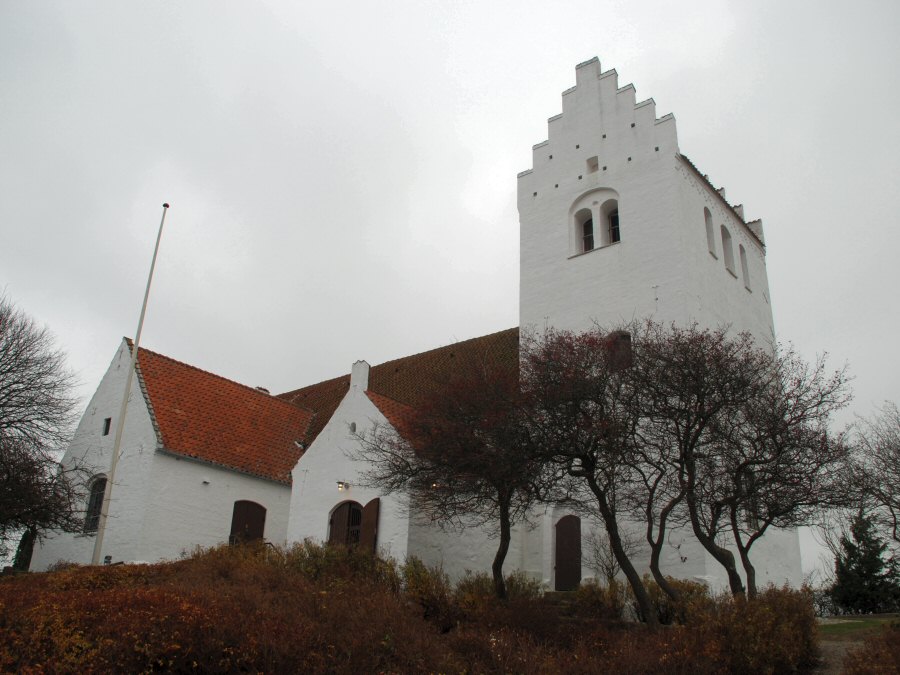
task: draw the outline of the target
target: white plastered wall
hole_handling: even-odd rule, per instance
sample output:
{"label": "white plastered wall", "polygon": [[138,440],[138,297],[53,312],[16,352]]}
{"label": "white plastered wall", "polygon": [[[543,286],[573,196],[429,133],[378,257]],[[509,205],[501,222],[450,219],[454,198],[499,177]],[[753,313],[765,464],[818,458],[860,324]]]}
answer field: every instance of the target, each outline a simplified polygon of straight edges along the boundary
{"label": "white plastered wall", "polygon": [[[403,495],[385,495],[376,490],[362,486],[362,475],[367,469],[366,465],[352,456],[359,443],[354,434],[367,434],[375,424],[389,425],[387,420],[365,393],[368,381],[368,364],[359,361],[354,366],[348,391],[329,421],[300,459],[292,472],[293,481],[287,537],[289,543],[303,541],[307,539],[321,543],[327,540],[330,515],[335,507],[344,501],[353,500],[364,506],[372,499],[380,497],[377,545],[380,554],[402,561],[406,558],[409,529],[408,510]],[[350,484],[350,490],[338,491],[338,481]]]}
{"label": "white plastered wall", "polygon": [[[426,565],[439,567],[455,582],[468,572],[489,574],[499,545],[498,533],[487,527],[470,525],[460,529],[443,529],[428,521],[416,516],[410,518],[408,555],[420,558]],[[532,526],[540,522],[539,516],[531,519],[531,524],[522,522],[512,528],[510,545],[504,563],[504,574],[522,570],[530,579],[545,581],[542,566],[542,545],[540,528]]]}
{"label": "white plastered wall", "polygon": [[[665,322],[684,317],[683,298],[669,291],[684,286],[686,269],[678,260],[681,234],[670,215],[678,210],[679,193],[673,170],[678,152],[674,118],[669,115],[657,120],[653,100],[635,103],[635,89],[630,85],[619,88],[615,71],[601,73],[599,61],[592,60],[576,68],[577,86],[563,93],[563,113],[549,120],[549,139],[533,147],[533,168],[518,176],[518,204],[520,219],[520,325],[523,330],[542,329],[547,325],[576,330],[588,329],[594,320],[609,328],[652,315]],[[617,194],[621,242],[601,247],[604,222],[595,222],[595,250],[581,253],[572,220],[576,208],[588,207],[598,210],[609,196]],[[596,170],[591,170],[593,157],[597,158]]]}
{"label": "white plastered wall", "polygon": [[249,500],[266,508],[264,540],[280,545],[285,543],[291,491],[289,486],[170,454],[156,452],[149,476],[152,492],[145,507],[144,526],[138,549],[138,558],[147,561],[176,558],[198,546],[208,547],[226,543],[229,537],[235,500]]}
{"label": "white plastered wall", "polygon": [[[103,555],[112,555],[115,561],[139,559],[139,534],[143,529],[144,508],[150,486],[145,477],[150,473],[157,440],[145,402],[136,378],[133,382],[124,429],[121,454],[112,491]],[[118,415],[130,361],[130,352],[123,340],[91,400],[62,461],[67,466],[75,462],[90,468],[97,474],[108,474]],[[88,564],[92,559],[95,534],[50,534],[35,549],[30,569],[38,571],[59,560]],[[104,418],[112,418],[109,435],[102,435]]]}

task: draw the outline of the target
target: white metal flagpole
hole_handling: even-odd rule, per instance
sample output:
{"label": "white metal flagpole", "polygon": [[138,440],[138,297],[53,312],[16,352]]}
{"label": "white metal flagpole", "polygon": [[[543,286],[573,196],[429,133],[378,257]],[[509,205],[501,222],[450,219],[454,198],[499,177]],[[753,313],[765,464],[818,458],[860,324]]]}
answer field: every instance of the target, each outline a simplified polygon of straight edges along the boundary
{"label": "white metal flagpole", "polygon": [[92,559],[92,565],[100,564],[104,536],[115,472],[119,457],[126,413],[136,365],[141,334],[154,270],[167,211],[169,207],[169,203],[164,203],[162,216],[157,237],[141,311],[133,346],[130,365],[128,370],[124,392],[116,427],[116,431],[110,467],[107,477],[104,495],[99,517],[97,530]]}

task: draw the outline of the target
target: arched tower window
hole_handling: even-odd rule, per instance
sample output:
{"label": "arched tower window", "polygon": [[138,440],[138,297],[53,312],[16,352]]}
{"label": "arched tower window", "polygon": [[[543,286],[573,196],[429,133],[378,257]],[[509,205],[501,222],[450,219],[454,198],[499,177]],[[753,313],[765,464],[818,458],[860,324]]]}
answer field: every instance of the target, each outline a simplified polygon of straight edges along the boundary
{"label": "arched tower window", "polygon": [[739,245],[739,254],[742,272],[743,280],[745,287],[750,291],[750,278],[747,257],[746,252],[743,245]]}
{"label": "arched tower window", "polygon": [[619,222],[619,214],[617,208],[610,213],[608,217],[609,237],[610,243],[616,243],[620,241]]}
{"label": "arched tower window", "polygon": [[608,199],[600,205],[600,219],[605,225],[601,243],[603,247],[620,241],[620,232],[618,202],[616,199]]}
{"label": "arched tower window", "polygon": [[580,195],[571,206],[569,213],[569,255],[574,256],[617,243],[621,237],[618,203],[618,193],[610,188],[604,187],[591,190]]}
{"label": "arched tower window", "polygon": [[709,253],[716,257],[716,250],[713,221],[711,213],[708,208],[704,208],[704,215],[708,248]]}
{"label": "arched tower window", "polygon": [[592,212],[588,209],[581,209],[576,215],[576,221],[581,239],[581,252],[586,252],[594,249],[594,233]]}
{"label": "arched tower window", "polygon": [[84,533],[91,533],[97,531],[106,487],[107,478],[102,475],[94,478],[90,485],[89,493],[84,523]]}
{"label": "arched tower window", "polygon": [[730,233],[723,224],[720,228],[721,234],[723,255],[726,268],[732,275],[736,276],[733,251],[732,240]]}

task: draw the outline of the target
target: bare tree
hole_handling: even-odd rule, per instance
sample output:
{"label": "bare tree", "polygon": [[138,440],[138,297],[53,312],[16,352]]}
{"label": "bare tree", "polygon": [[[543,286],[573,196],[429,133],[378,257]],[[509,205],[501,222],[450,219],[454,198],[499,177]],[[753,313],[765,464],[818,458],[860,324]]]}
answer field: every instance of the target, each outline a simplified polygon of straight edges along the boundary
{"label": "bare tree", "polygon": [[529,420],[535,438],[544,449],[548,460],[563,474],[574,480],[585,503],[589,500],[605,527],[610,547],[630,586],[643,615],[651,626],[659,625],[647,591],[629,556],[618,516],[620,493],[634,482],[635,410],[629,399],[632,394],[624,374],[631,363],[631,346],[624,333],[608,334],[599,329],[583,333],[549,330],[544,335],[525,337],[523,345],[522,380],[529,408]]}
{"label": "bare tree", "polygon": [[887,402],[877,415],[869,419],[862,419],[857,426],[857,433],[860,452],[858,462],[862,494],[870,509],[875,522],[881,528],[891,537],[895,547],[900,543],[900,411],[895,403]]}
{"label": "bare tree", "polygon": [[[594,529],[585,539],[588,565],[606,580],[607,585],[611,585],[613,581],[621,571],[621,567],[610,544],[609,538],[604,529]],[[640,550],[641,542],[640,537],[622,527],[621,532],[623,547],[627,556],[631,557]],[[597,523],[602,528],[602,523]]]}
{"label": "bare tree", "polygon": [[734,555],[723,543],[722,534],[727,525],[727,512],[718,498],[721,468],[717,455],[720,445],[715,431],[721,420],[746,401],[751,400],[764,381],[770,361],[766,354],[754,348],[750,336],[745,334],[729,337],[726,329],[704,330],[695,325],[686,327],[666,326],[648,321],[636,332],[634,348],[634,365],[628,371],[629,387],[635,392],[630,398],[636,419],[634,473],[640,479],[631,483],[627,490],[630,511],[644,521],[651,552],[650,568],[654,578],[670,597],[677,599],[677,590],[668,583],[659,566],[668,526],[689,524],[697,540],[726,571],[732,592],[741,594],[744,590]]}
{"label": "bare tree", "polygon": [[830,428],[832,415],[847,405],[850,399],[845,368],[828,374],[823,357],[810,366],[791,349],[775,355],[769,381],[730,416],[717,425],[721,480],[718,497],[726,506],[731,530],[746,575],[748,594],[756,596],[756,572],[750,558],[751,548],[770,527],[785,528],[817,524],[825,510],[852,505],[857,500],[851,479],[851,450],[843,433],[833,433]]}
{"label": "bare tree", "polygon": [[420,511],[438,525],[445,528],[486,526],[499,536],[498,548],[491,566],[496,596],[506,598],[503,566],[510,544],[512,526],[526,519],[529,510],[543,492],[544,465],[523,418],[524,414],[516,364],[495,363],[482,355],[459,363],[454,375],[432,383],[429,394],[414,408],[409,406],[393,427],[376,427],[372,432],[358,437],[361,442],[357,457],[369,463],[371,468],[365,475],[365,483],[393,492],[405,492]]}
{"label": "bare tree", "polygon": [[75,400],[72,395],[73,377],[66,368],[64,354],[56,348],[48,329],[39,326],[3,295],[0,299],[0,545],[5,547],[12,538],[26,531],[26,546],[45,529],[74,530],[80,528],[77,469],[61,470],[54,458],[62,449],[71,430]]}

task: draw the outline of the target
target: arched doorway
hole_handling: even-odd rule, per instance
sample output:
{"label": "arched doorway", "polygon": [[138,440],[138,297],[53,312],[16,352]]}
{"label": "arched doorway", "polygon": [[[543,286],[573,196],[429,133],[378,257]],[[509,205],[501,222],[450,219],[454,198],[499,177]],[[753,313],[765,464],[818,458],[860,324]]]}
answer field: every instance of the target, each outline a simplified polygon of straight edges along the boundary
{"label": "arched doorway", "polygon": [[363,507],[355,501],[347,501],[340,504],[332,511],[329,521],[328,543],[352,546],[359,545],[375,553],[377,542],[378,519],[380,507],[380,498],[374,498]]}
{"label": "arched doorway", "polygon": [[252,501],[237,500],[234,505],[229,543],[233,545],[239,543],[263,540],[266,514],[266,508]]}
{"label": "arched doorway", "polygon": [[580,518],[573,515],[566,515],[556,523],[555,570],[555,591],[571,591],[577,589],[581,581],[581,564],[582,560],[581,543]]}

